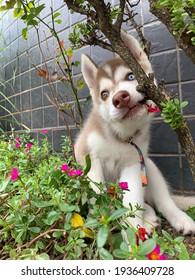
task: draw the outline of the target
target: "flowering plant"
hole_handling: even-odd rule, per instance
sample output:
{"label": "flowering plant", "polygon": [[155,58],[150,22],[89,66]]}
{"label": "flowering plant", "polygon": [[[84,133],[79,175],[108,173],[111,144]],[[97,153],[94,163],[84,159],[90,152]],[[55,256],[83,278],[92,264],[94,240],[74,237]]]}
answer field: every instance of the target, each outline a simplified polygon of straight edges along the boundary
{"label": "flowering plant", "polygon": [[[77,164],[71,154],[69,139],[64,139],[62,155],[56,154],[52,149],[47,138],[47,132],[45,129],[42,133],[42,142],[40,146],[35,140],[30,139],[30,134],[16,136],[14,132],[8,136],[0,135],[0,238],[0,259],[130,259],[164,259],[169,257],[190,259],[190,257],[183,243],[183,237],[172,238],[167,232],[163,231],[161,237],[155,231],[149,239],[147,232],[144,228],[134,228],[126,222],[126,217],[134,217],[138,212],[143,210],[139,206],[126,208],[122,204],[122,197],[124,192],[131,191],[131,187],[127,182],[105,183],[98,184],[94,182],[100,190],[100,194],[96,194],[90,186],[90,180],[87,175],[90,168],[90,157],[86,156],[86,165],[83,169]],[[127,241],[122,240],[122,230],[127,235]]]}

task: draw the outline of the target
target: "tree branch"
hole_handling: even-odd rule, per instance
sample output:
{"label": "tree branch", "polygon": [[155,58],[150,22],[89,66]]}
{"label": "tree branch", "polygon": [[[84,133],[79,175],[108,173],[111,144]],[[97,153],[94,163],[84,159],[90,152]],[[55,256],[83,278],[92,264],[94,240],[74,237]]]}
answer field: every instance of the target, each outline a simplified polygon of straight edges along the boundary
{"label": "tree branch", "polygon": [[160,9],[157,8],[156,5],[158,1],[159,0],[149,0],[150,6],[150,10],[161,22],[165,24],[172,35],[174,36],[178,46],[183,49],[186,54],[191,60],[195,65],[195,45],[193,45],[191,40],[192,38],[192,33],[180,32],[180,34],[175,34],[174,30],[174,26],[173,24],[171,15],[169,10],[167,7],[163,7]]}
{"label": "tree branch", "polygon": [[127,20],[130,20],[132,24],[132,25],[135,29],[137,31],[138,35],[141,40],[141,41],[143,44],[145,53],[146,53],[149,58],[150,53],[150,49],[151,45],[150,41],[145,38],[141,29],[143,27],[138,25],[134,18],[135,14],[133,14],[133,12],[129,9],[129,5],[126,5],[127,14],[128,18]]}
{"label": "tree branch", "polygon": [[64,1],[67,5],[70,10],[74,10],[73,11],[83,15],[86,15],[88,17],[90,16],[91,18],[95,18],[96,14],[94,11],[87,9],[89,10],[87,10],[80,5],[78,4],[72,3],[75,1],[71,0],[64,0]]}
{"label": "tree branch", "polygon": [[124,0],[120,0],[120,4],[119,6],[120,12],[117,17],[116,21],[114,25],[116,29],[120,31],[123,20],[123,17],[125,6],[126,1]]}

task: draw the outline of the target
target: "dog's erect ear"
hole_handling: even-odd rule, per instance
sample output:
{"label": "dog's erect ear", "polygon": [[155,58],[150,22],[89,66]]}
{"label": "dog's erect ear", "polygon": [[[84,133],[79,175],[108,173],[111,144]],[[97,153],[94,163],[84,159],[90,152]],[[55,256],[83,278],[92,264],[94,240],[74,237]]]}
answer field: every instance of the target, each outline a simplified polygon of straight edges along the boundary
{"label": "dog's erect ear", "polygon": [[93,61],[86,55],[82,54],[81,59],[81,70],[85,81],[89,88],[92,88],[94,84],[96,78],[97,72],[97,67]]}
{"label": "dog's erect ear", "polygon": [[146,56],[145,52],[144,52],[139,43],[135,38],[127,33],[123,30],[121,30],[121,38],[126,46],[131,52],[137,61],[140,62],[143,56]]}
{"label": "dog's erect ear", "polygon": [[139,63],[147,75],[148,74],[153,72],[153,71],[150,63],[146,54],[141,47],[138,41],[132,36],[128,34],[123,30],[121,30],[121,38],[126,46],[130,51],[135,58]]}

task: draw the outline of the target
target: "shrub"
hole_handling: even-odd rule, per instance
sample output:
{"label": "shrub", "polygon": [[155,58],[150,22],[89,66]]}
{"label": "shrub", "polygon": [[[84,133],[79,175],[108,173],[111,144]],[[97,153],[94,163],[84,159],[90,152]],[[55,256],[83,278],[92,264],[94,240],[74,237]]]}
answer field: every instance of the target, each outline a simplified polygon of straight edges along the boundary
{"label": "shrub", "polygon": [[[13,131],[10,136],[2,135],[0,145],[0,259],[93,259],[165,259],[166,254],[189,259],[189,255],[183,243],[183,237],[173,239],[166,231],[161,238],[154,230],[153,237],[149,238],[144,228],[133,228],[124,221],[127,216],[134,217],[140,208],[138,204],[133,212],[131,204],[127,209],[122,204],[123,191],[131,191],[126,182],[107,183],[95,184],[100,190],[100,194],[96,194],[90,186],[90,180],[87,176],[90,166],[90,157],[86,156],[86,167],[82,168],[75,162],[70,149],[69,139],[64,139],[63,154],[57,154],[52,150],[47,138],[47,131],[42,131],[42,140],[40,144],[36,141],[30,139],[29,133],[17,136]],[[121,231],[126,231],[127,241],[123,240]],[[131,251],[128,250],[131,245]]]}

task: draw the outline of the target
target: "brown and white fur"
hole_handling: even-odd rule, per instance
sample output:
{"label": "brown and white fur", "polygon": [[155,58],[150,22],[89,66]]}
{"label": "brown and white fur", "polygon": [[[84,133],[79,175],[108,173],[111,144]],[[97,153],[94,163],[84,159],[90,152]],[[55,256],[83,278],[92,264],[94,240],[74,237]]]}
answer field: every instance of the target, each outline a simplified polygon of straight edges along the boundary
{"label": "brown and white fur", "polygon": [[[87,55],[82,55],[82,74],[90,90],[93,102],[93,108],[76,142],[75,149],[76,158],[78,162],[85,165],[85,155],[90,154],[92,164],[91,169],[88,175],[94,182],[104,182],[102,181],[116,182],[117,179],[122,182],[127,182],[131,191],[125,191],[123,203],[127,208],[130,202],[134,207],[137,203],[146,210],[138,213],[143,219],[130,218],[130,223],[135,226],[139,225],[146,228],[150,232],[152,231],[151,222],[155,227],[159,221],[152,207],[156,207],[177,231],[187,234],[195,233],[195,222],[181,210],[177,207],[169,192],[167,184],[161,173],[153,162],[148,157],[148,148],[150,137],[150,124],[154,113],[148,113],[146,103],[155,106],[151,100],[146,100],[144,96],[136,90],[137,82],[132,72],[126,64],[118,57],[108,61],[97,67],[91,59]],[[135,38],[122,31],[121,38],[144,70],[146,74],[152,73],[152,67],[146,55]],[[149,187],[142,187],[139,158],[138,153],[134,146],[123,142],[123,139],[131,137],[141,150],[144,156],[149,184]],[[191,198],[188,206],[195,206],[195,199]],[[98,193],[97,187],[93,185],[93,189]]]}

